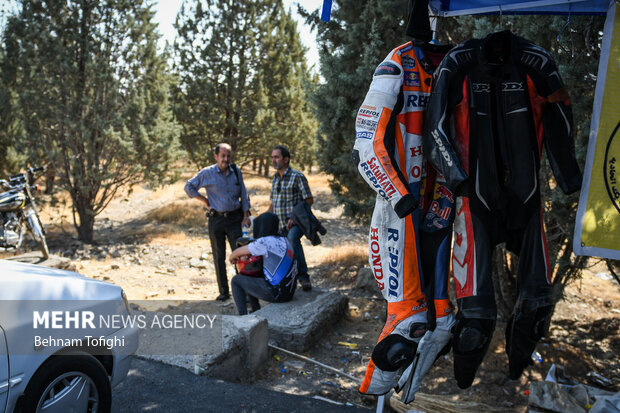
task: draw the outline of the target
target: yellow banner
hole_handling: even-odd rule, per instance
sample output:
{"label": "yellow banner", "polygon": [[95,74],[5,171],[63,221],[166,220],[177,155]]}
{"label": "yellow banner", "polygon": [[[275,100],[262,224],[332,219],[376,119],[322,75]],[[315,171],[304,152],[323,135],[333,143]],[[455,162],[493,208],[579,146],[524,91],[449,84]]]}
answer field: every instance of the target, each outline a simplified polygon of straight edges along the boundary
{"label": "yellow banner", "polygon": [[605,26],[597,84],[584,182],[577,217],[574,245],[575,253],[616,259],[620,259],[620,21],[615,14],[619,11],[612,2]]}

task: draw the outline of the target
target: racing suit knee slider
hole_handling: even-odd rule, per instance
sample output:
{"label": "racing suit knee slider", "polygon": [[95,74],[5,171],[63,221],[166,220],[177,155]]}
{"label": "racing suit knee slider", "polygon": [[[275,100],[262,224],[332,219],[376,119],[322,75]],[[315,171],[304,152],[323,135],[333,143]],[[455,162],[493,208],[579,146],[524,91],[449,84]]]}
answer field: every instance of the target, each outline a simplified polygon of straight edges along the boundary
{"label": "racing suit knee slider", "polygon": [[487,351],[492,338],[495,325],[495,320],[483,319],[468,319],[462,318],[457,321],[455,326],[452,343],[454,359],[454,372],[459,388],[464,389],[470,387],[475,377],[476,372],[482,361]]}
{"label": "racing suit knee slider", "polygon": [[412,362],[417,350],[418,343],[426,332],[426,323],[416,322],[411,324],[408,334],[411,340],[399,334],[390,334],[378,343],[375,347],[372,354],[372,359],[376,366],[385,371],[395,371],[404,366],[408,365]]}

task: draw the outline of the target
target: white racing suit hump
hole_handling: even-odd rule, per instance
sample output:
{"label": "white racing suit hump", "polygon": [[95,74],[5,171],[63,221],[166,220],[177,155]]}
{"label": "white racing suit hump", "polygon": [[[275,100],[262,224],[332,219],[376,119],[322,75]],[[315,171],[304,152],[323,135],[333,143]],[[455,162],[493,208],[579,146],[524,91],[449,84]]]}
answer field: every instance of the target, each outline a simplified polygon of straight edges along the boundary
{"label": "white racing suit hump", "polygon": [[[369,236],[369,262],[377,283],[387,303],[387,319],[368,367],[360,392],[368,394],[384,394],[396,385],[399,369],[415,359],[417,344],[426,331],[427,315],[427,295],[430,290],[430,303],[434,302],[432,314],[439,318],[446,316],[453,317],[447,291],[447,280],[451,225],[454,214],[452,193],[443,185],[443,179],[427,168],[422,149],[423,119],[430,93],[432,78],[432,65],[421,49],[410,42],[394,49],[376,69],[368,92],[356,117],[356,137],[353,154],[358,170],[366,182],[377,194]],[[430,236],[433,250],[428,255],[422,241],[426,236]],[[425,267],[421,259],[422,253],[433,257]],[[394,353],[400,361],[394,364]],[[423,277],[423,266],[428,271]]]}

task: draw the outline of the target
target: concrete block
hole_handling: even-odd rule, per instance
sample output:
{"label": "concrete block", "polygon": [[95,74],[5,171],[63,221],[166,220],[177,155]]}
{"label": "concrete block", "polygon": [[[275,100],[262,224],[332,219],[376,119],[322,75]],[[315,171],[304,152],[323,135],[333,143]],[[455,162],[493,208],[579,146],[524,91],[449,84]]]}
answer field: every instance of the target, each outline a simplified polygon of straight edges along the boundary
{"label": "concrete block", "polygon": [[141,329],[140,343],[136,356],[157,361],[187,369],[197,374],[230,381],[242,381],[254,375],[261,367],[267,359],[269,354],[267,345],[269,336],[266,320],[253,316],[238,316],[218,315],[220,329],[215,331],[219,336],[213,336],[213,332],[182,329],[170,329],[162,331],[149,329]]}
{"label": "concrete block", "polygon": [[324,334],[329,331],[329,327],[343,317],[348,307],[348,298],[335,291],[326,291],[315,287],[311,292],[296,291],[295,295],[292,301],[285,303],[272,303],[252,314],[268,320],[269,338],[277,345],[293,351],[302,352],[307,350],[317,343]]}
{"label": "concrete block", "polygon": [[[242,353],[241,367],[247,374],[252,375],[266,362],[269,356],[268,345],[269,337],[268,324],[267,320],[251,315],[241,316],[223,315],[223,349],[225,353],[230,353],[241,345]],[[215,365],[212,369],[216,369]]]}

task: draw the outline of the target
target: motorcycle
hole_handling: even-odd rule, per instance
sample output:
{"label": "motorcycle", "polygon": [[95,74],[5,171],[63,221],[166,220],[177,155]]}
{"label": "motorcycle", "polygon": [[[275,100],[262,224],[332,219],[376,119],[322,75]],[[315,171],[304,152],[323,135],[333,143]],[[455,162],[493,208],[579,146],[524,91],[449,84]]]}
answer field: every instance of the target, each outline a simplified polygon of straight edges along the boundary
{"label": "motorcycle", "polygon": [[49,259],[49,252],[44,231],[32,192],[38,188],[33,184],[45,169],[44,167],[29,168],[23,173],[11,176],[8,180],[0,179],[0,186],[8,191],[0,193],[0,248],[9,249],[17,249],[21,246],[25,232],[29,230],[45,259]]}

